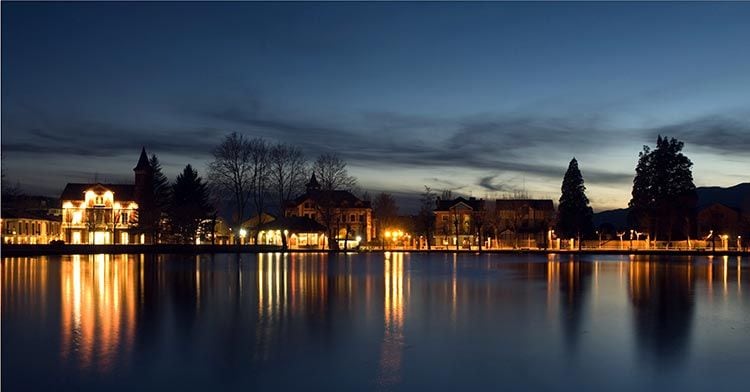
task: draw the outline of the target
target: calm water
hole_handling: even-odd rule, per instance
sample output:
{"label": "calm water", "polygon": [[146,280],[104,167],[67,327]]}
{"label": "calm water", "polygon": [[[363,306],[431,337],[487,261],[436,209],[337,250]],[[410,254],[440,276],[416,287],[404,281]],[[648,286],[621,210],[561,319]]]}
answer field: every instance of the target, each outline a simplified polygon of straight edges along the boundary
{"label": "calm water", "polygon": [[75,256],[2,259],[2,390],[228,390],[300,390],[605,390],[736,390],[746,384],[750,357],[750,260],[736,257],[668,257],[586,256],[410,254],[362,255],[291,254],[192,256]]}

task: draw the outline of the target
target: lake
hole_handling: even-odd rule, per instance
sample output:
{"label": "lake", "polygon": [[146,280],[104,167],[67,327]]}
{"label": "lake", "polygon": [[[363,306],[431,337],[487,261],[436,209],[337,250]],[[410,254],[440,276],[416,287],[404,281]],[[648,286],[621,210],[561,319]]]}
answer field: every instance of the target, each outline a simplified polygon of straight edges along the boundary
{"label": "lake", "polygon": [[444,253],[300,254],[227,255],[109,255],[8,258],[2,259],[2,390],[142,391],[187,390],[518,390],[736,390],[746,385],[750,354],[750,259],[733,256],[678,257],[670,256],[459,254]]}

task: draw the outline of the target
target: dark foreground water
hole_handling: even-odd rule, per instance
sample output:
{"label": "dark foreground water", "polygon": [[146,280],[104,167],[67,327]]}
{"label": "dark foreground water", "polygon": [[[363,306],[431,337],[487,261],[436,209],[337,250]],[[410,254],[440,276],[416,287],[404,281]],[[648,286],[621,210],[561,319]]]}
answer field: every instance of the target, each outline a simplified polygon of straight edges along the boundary
{"label": "dark foreground water", "polygon": [[357,255],[297,254],[173,256],[115,255],[2,259],[2,390],[248,390],[658,390],[741,390],[747,386],[750,350],[750,260],[737,257],[669,257],[501,255],[406,254],[398,253]]}

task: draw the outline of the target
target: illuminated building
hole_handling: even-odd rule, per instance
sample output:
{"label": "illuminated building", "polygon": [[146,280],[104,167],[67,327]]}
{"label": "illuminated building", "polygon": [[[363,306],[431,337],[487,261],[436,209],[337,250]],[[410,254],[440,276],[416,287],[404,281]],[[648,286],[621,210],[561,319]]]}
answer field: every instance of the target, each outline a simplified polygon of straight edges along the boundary
{"label": "illuminated building", "polygon": [[478,245],[475,235],[475,225],[476,215],[484,211],[484,200],[471,197],[468,199],[461,197],[450,200],[437,199],[437,205],[434,211],[435,217],[435,245],[440,246],[459,246],[463,248]]}
{"label": "illuminated building", "polygon": [[21,212],[3,211],[0,223],[2,243],[9,244],[46,244],[51,241],[60,239],[61,229],[61,225],[60,218],[52,215],[38,215]]}
{"label": "illuminated building", "polygon": [[307,192],[293,200],[287,202],[285,209],[287,217],[304,217],[312,219],[325,226],[326,222],[323,215],[326,211],[325,204],[330,203],[331,217],[333,228],[339,242],[343,243],[348,231],[348,239],[350,243],[356,242],[357,237],[366,242],[372,241],[374,228],[372,221],[372,212],[371,203],[360,199],[350,192],[342,190],[327,191],[321,190],[314,173],[306,186]]}
{"label": "illuminated building", "polygon": [[75,244],[117,244],[146,243],[146,234],[137,232],[139,212],[144,213],[144,206],[151,205],[152,169],[150,165],[144,148],[135,169],[135,184],[70,183],[68,183],[62,193],[61,198],[63,211],[62,218],[62,238],[66,243]]}

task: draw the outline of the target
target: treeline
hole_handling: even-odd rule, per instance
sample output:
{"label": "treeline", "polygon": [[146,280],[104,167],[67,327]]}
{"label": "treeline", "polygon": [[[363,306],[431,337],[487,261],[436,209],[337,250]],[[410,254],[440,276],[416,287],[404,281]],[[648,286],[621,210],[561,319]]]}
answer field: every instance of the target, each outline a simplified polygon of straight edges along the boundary
{"label": "treeline", "polygon": [[237,228],[250,217],[258,217],[258,225],[264,224],[264,214],[273,213],[279,216],[285,215],[284,203],[303,193],[305,184],[314,172],[320,187],[319,214],[325,226],[329,228],[329,238],[333,237],[332,229],[336,220],[333,198],[327,196],[338,190],[354,191],[357,183],[356,179],[348,174],[346,162],[336,153],[323,153],[313,161],[309,161],[298,146],[286,143],[272,143],[262,138],[249,138],[234,131],[211,149],[212,159],[207,168],[207,180],[203,179],[189,163],[171,184],[166,177],[156,155],[152,155],[150,161],[153,171],[153,202],[150,208],[144,208],[139,221],[139,228],[161,242],[194,243],[198,237],[203,241],[216,238],[213,232],[218,216],[218,211],[227,206],[231,211],[230,227]]}
{"label": "treeline", "polygon": [[[663,239],[667,241],[689,239],[696,234],[697,196],[692,174],[692,161],[682,153],[684,143],[674,138],[663,137],[659,134],[654,150],[645,145],[639,155],[629,205],[628,224],[636,235],[647,237],[651,240]],[[595,231],[592,222],[593,212],[586,197],[583,177],[578,167],[577,160],[573,158],[566,173],[561,187],[562,193],[559,203],[556,226],[558,236],[564,238],[593,239]],[[625,232],[608,234],[622,236]]]}

